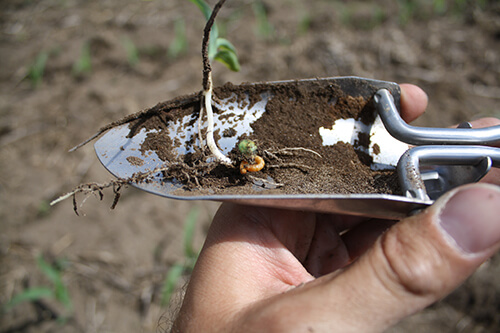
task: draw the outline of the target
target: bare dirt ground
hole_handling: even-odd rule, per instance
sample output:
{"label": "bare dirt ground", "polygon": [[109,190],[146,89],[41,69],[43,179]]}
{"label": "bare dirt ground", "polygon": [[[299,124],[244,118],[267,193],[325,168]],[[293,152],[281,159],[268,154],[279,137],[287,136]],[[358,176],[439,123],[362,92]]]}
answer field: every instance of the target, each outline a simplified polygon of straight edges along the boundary
{"label": "bare dirt ground", "polygon": [[[129,0],[86,1],[66,0],[5,0],[0,3],[0,301],[3,305],[28,286],[51,286],[50,282],[37,266],[36,259],[41,254],[49,261],[65,258],[67,265],[62,275],[73,305],[72,319],[62,323],[50,319],[50,314],[64,314],[68,311],[56,300],[44,300],[42,304],[23,303],[0,315],[0,332],[148,332],[157,330],[162,317],[168,316],[169,308],[159,306],[162,284],[171,264],[182,259],[183,224],[189,211],[199,210],[195,245],[200,248],[206,230],[217,207],[217,203],[172,201],[129,188],[124,192],[116,210],[110,211],[113,193],[106,193],[103,202],[91,196],[80,208],[81,217],[75,216],[70,200],[49,208],[48,202],[82,182],[105,182],[111,177],[97,161],[91,144],[71,154],[66,151],[92,134],[102,125],[165,100],[201,89],[201,61],[199,52],[204,21],[198,9],[186,0],[133,1]],[[383,0],[372,3],[357,1],[313,1],[283,0],[265,1],[271,32],[264,33],[254,6],[255,0],[231,0],[220,13],[220,28],[238,49],[242,69],[234,74],[218,63],[214,67],[215,84],[347,75],[418,84],[430,95],[429,111],[416,123],[420,125],[445,126],[484,116],[500,116],[500,9],[496,1],[486,1],[486,9],[480,9],[474,0],[458,12],[450,9],[441,14],[424,0],[412,2],[417,4],[408,20],[403,2]],[[399,324],[390,332],[496,332],[500,326],[500,260],[499,255],[488,262],[454,294],[428,309]],[[175,24],[182,18],[185,24],[187,51],[176,57],[167,57],[169,47],[175,38]],[[27,76],[34,59],[44,51],[48,56],[42,81],[36,88]],[[90,47],[91,71],[78,75],[74,74],[73,67],[82,54],[84,44]],[[130,50],[130,40],[136,48],[137,62]]]}

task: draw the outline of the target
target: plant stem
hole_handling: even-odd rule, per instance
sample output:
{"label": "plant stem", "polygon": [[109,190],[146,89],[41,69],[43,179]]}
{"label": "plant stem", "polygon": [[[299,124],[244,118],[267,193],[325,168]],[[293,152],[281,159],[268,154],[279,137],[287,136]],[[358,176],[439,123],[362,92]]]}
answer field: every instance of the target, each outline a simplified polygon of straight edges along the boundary
{"label": "plant stem", "polygon": [[[232,161],[219,150],[216,144],[213,136],[214,126],[212,104],[212,100],[213,86],[210,61],[208,54],[208,48],[210,36],[210,32],[215,20],[216,15],[226,0],[220,0],[215,6],[209,19],[204,29],[204,33],[202,45],[203,73],[203,88],[204,104],[207,115],[207,123],[206,142],[211,152],[217,160],[226,165],[232,165]],[[200,110],[200,121],[203,114],[202,110]]]}
{"label": "plant stem", "polygon": [[210,34],[215,21],[215,19],[220,9],[226,0],[220,0],[214,7],[212,11],[211,15],[206,24],[204,29],[204,33],[202,43],[202,50],[203,72],[203,88],[205,91],[209,89],[208,84],[209,86],[209,77],[212,70],[211,68],[210,61],[208,53]]}

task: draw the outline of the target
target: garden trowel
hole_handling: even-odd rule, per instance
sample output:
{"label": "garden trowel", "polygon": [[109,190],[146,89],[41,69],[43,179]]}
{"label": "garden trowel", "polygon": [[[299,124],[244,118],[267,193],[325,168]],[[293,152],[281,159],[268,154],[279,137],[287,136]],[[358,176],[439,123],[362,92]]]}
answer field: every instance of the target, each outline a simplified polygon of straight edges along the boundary
{"label": "garden trowel", "polygon": [[[317,127],[324,145],[333,145],[339,142],[355,144],[362,134],[370,138],[368,145],[356,147],[373,158],[371,166],[373,170],[397,169],[402,195],[353,193],[349,194],[272,194],[224,194],[192,195],[179,183],[165,178],[160,170],[164,163],[154,150],[145,152],[141,147],[148,134],[147,128],[132,134],[128,123],[109,129],[94,145],[99,160],[114,176],[125,179],[140,173],[150,173],[147,181],[130,183],[134,186],[151,193],[174,199],[228,201],[246,204],[330,213],[348,214],[381,218],[398,219],[430,205],[442,194],[454,187],[479,180],[493,167],[500,166],[500,149],[487,146],[500,144],[500,126],[472,130],[467,124],[451,129],[413,127],[405,123],[399,114],[400,87],[394,83],[354,77],[329,78],[259,83],[260,90],[257,96],[253,96],[250,89],[242,90],[240,86],[234,86],[234,95],[246,91],[244,96],[232,96],[216,101],[216,107],[222,111],[214,115],[215,129],[222,133],[229,129],[236,131],[236,135],[218,138],[217,143],[223,154],[229,153],[237,144],[237,138],[252,133],[251,125],[265,113],[267,104],[273,97],[273,85],[292,85],[314,90],[314,82],[333,86],[347,96],[361,97],[373,105],[376,114],[370,124],[358,119],[339,119],[329,126]],[[181,155],[192,152],[197,140],[196,126],[185,126],[196,122],[195,115],[167,123],[166,129],[169,139],[180,141],[176,154]]]}

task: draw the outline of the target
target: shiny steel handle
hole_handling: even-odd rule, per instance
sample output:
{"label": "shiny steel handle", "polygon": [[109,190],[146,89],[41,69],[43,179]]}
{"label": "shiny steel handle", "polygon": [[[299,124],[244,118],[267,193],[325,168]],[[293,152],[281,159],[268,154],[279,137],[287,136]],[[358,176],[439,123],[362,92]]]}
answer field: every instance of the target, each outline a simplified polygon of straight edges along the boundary
{"label": "shiny steel handle", "polygon": [[394,103],[393,97],[389,91],[385,89],[379,89],[375,95],[374,99],[377,110],[388,132],[394,137],[403,142],[414,145],[500,145],[500,125],[484,128],[475,129],[467,128],[439,128],[417,127],[409,125],[402,119]]}
{"label": "shiny steel handle", "polygon": [[[491,145],[500,145],[500,125],[484,128],[475,129],[469,128],[439,128],[417,127],[409,125],[402,119],[394,103],[394,98],[387,89],[379,89],[374,97],[375,105],[385,127],[392,136],[399,140],[409,144],[419,146],[410,149],[401,156],[397,166],[399,181],[404,195],[410,198],[424,200],[430,200],[420,170],[421,165],[444,165],[448,167],[453,166],[474,166],[469,171],[463,168],[449,179],[444,179],[446,184],[443,193],[453,187],[480,179],[493,167],[500,167],[500,149],[486,146]],[[440,175],[441,179],[447,176]]]}
{"label": "shiny steel handle", "polygon": [[[486,174],[491,167],[500,167],[500,148],[477,146],[419,146],[411,149],[404,153],[400,159],[397,167],[400,185],[405,196],[411,198],[425,200],[430,200],[427,194],[426,189],[420,171],[420,166],[425,165],[470,165],[475,166],[481,173],[480,178]],[[456,186],[467,183],[467,177],[461,177],[449,183],[444,192]]]}

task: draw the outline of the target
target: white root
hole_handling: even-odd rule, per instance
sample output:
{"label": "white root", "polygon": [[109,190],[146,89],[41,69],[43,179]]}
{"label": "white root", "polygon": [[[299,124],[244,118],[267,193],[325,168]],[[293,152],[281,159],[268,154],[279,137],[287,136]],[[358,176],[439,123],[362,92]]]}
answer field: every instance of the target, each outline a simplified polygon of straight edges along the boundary
{"label": "white root", "polygon": [[56,204],[69,198],[78,192],[80,191],[78,190],[74,190],[74,191],[67,193],[50,202],[50,206],[52,206]]}
{"label": "white root", "polygon": [[214,126],[212,106],[212,80],[211,73],[209,73],[208,82],[208,88],[203,92],[204,96],[205,108],[207,115],[207,124],[206,139],[207,145],[212,153],[218,161],[226,165],[232,165],[232,161],[221,152],[218,148],[216,144],[213,136]]}
{"label": "white root", "polygon": [[301,147],[292,147],[288,148],[283,148],[276,151],[272,151],[272,153],[276,154],[285,153],[289,151],[296,151],[298,150],[311,153],[319,157],[319,158],[323,158],[322,157],[320,154],[313,150]]}
{"label": "white root", "polygon": [[200,100],[200,112],[198,120],[198,134],[199,146],[202,150],[205,146],[204,145],[202,133],[202,123],[204,107],[204,99],[202,100]]}

